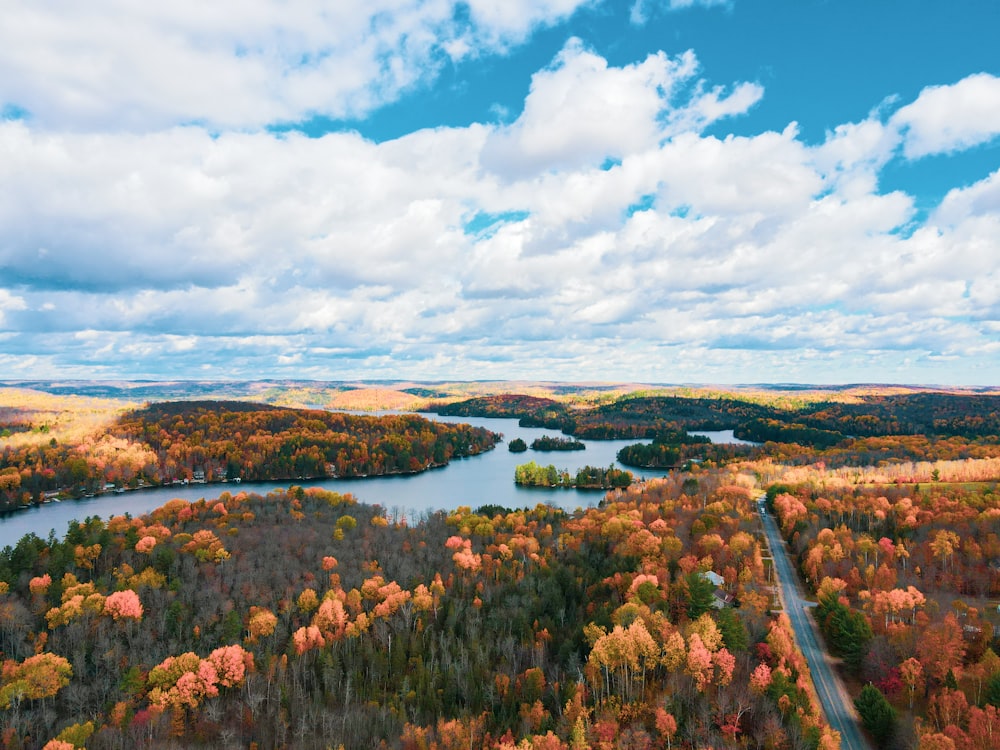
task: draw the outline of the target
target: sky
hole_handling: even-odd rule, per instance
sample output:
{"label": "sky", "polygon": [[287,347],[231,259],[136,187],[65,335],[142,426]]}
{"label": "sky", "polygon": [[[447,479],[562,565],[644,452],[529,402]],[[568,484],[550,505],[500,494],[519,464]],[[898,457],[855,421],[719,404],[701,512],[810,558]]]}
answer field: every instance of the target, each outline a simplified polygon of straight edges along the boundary
{"label": "sky", "polygon": [[656,383],[816,383],[1000,385],[1000,4],[994,0],[371,0],[175,0],[168,2],[4,0],[0,39],[0,379],[333,379],[622,381]]}

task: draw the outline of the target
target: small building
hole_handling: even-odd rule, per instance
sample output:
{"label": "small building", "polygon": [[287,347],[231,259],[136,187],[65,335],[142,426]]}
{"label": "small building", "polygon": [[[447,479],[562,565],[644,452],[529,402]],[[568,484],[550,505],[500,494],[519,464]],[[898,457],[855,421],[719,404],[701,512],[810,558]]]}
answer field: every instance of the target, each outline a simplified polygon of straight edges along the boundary
{"label": "small building", "polygon": [[713,592],[713,606],[718,609],[722,609],[733,605],[735,601],[734,595],[722,589],[718,588]]}
{"label": "small building", "polygon": [[724,589],[725,581],[724,577],[713,571],[701,572],[701,576],[715,586],[713,593],[713,607],[720,609],[731,605],[735,602],[735,597]]}
{"label": "small building", "polygon": [[710,581],[714,585],[718,587],[723,586],[725,583],[724,577],[713,571],[708,571],[703,574],[704,578]]}

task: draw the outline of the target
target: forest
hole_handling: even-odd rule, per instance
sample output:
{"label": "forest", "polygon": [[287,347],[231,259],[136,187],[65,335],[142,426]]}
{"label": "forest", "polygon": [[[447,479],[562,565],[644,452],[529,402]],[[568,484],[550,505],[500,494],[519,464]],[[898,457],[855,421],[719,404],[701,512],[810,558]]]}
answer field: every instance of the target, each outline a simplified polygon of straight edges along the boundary
{"label": "forest", "polygon": [[[810,609],[873,747],[903,750],[995,750],[1000,732],[1000,431],[996,393],[850,388],[808,392],[535,388],[529,393],[483,393],[487,384],[395,388],[409,398],[437,399],[441,412],[511,416],[574,437],[645,439],[618,454],[626,465],[663,468],[664,477],[636,483],[622,470],[588,467],[575,475],[532,463],[517,467],[525,483],[611,485],[597,506],[568,511],[549,506],[456,508],[409,518],[326,491],[292,486],[265,496],[231,492],[193,503],[176,500],[140,518],[85,519],[46,539],[30,535],[0,552],[0,747],[21,750],[87,748],[353,748],[543,750],[570,748],[835,750],[840,738],[825,724],[808,670],[775,594],[772,565],[755,502],[764,494],[815,607]],[[500,436],[461,425],[437,425],[413,414],[375,417],[226,401],[138,405],[59,395],[51,403],[12,402],[0,408],[0,493],[11,502],[29,502],[42,486],[77,488],[277,474],[290,481],[314,471],[355,475],[420,469],[493,447]],[[755,439],[754,446],[709,444],[687,433],[726,428]],[[397,398],[372,387],[352,397],[377,405]]]}
{"label": "forest", "polygon": [[324,477],[356,477],[415,472],[446,465],[450,460],[492,449],[500,437],[486,430],[465,425],[442,424],[414,415],[372,416],[287,408],[242,402],[188,401],[154,404],[124,412],[107,425],[73,443],[41,435],[41,442],[4,446],[0,455],[0,511],[39,501],[57,492],[73,498],[111,488],[129,488],[193,481],[213,482],[230,479],[276,480]]}
{"label": "forest", "polygon": [[865,486],[811,481],[794,485],[773,484],[767,495],[804,578],[817,598],[816,620],[832,653],[841,658],[846,676],[857,692],[861,717],[879,747],[947,747],[972,750],[995,748],[1000,726],[1000,667],[997,604],[1000,594],[1000,492],[996,484],[997,466],[992,462],[938,462],[927,483]]}
{"label": "forest", "polygon": [[652,397],[630,394],[624,395],[609,403],[586,406],[576,405],[541,397],[526,397],[505,394],[496,396],[486,396],[428,408],[440,414],[462,416],[498,416],[517,417],[522,426],[551,428],[581,439],[606,439],[653,438],[667,430],[710,430],[733,429],[743,420],[768,414],[765,408],[753,403],[736,399],[691,398],[670,396]]}
{"label": "forest", "polygon": [[[772,614],[759,528],[748,483],[737,474],[706,474],[690,483],[671,477],[612,492],[600,506],[571,513],[540,505],[533,509],[464,508],[407,519],[326,491],[293,487],[264,496],[242,493],[193,503],[177,500],[142,518],[89,519],[71,525],[63,539],[28,536],[0,554],[0,643],[4,660],[0,702],[6,720],[2,740],[7,748],[262,747],[426,748],[717,747],[732,745],[833,749],[837,740],[821,718],[802,657],[792,644],[787,618]],[[706,571],[717,571],[737,606],[718,608]]]}
{"label": "forest", "polygon": [[691,462],[707,462],[720,465],[738,458],[746,459],[762,453],[762,449],[749,445],[726,443],[713,444],[708,437],[687,434],[685,430],[667,430],[656,435],[650,444],[638,443],[623,447],[617,454],[617,460],[627,466],[646,468],[675,469],[690,468]]}
{"label": "forest", "polygon": [[783,392],[743,394],[739,392],[683,395],[658,395],[654,392],[635,391],[601,403],[572,403],[551,398],[510,395],[484,396],[428,407],[437,413],[465,416],[517,416],[523,425],[558,429],[568,435],[585,439],[651,439],[670,431],[696,431],[735,430],[738,437],[763,443],[770,441],[823,449],[858,439],[892,436],[922,436],[932,439],[961,438],[971,442],[1000,436],[1000,395],[945,392],[870,393],[865,391],[849,394],[827,392],[794,398]]}

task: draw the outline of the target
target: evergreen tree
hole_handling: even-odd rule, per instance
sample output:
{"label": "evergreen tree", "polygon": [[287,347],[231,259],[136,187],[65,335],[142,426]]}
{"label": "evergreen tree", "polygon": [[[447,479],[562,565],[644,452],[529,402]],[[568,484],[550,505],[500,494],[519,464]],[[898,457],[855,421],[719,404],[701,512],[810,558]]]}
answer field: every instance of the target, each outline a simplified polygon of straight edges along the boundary
{"label": "evergreen tree", "polygon": [[687,614],[692,620],[713,609],[715,585],[700,571],[693,571],[686,576],[688,593]]}
{"label": "evergreen tree", "polygon": [[985,702],[990,705],[1000,708],[1000,674],[997,674],[991,677],[987,683],[985,691]]}
{"label": "evergreen tree", "polygon": [[843,657],[847,666],[856,673],[860,668],[863,659],[867,652],[873,633],[862,612],[854,610],[840,602],[835,593],[820,599],[817,612],[822,630],[833,652]]}
{"label": "evergreen tree", "polygon": [[878,748],[886,747],[893,734],[896,720],[896,712],[880,690],[869,682],[862,690],[855,702],[856,706],[865,728],[870,732]]}
{"label": "evergreen tree", "polygon": [[722,634],[725,647],[731,652],[746,651],[749,647],[749,637],[745,625],[734,609],[728,607],[719,610],[716,616],[716,622]]}

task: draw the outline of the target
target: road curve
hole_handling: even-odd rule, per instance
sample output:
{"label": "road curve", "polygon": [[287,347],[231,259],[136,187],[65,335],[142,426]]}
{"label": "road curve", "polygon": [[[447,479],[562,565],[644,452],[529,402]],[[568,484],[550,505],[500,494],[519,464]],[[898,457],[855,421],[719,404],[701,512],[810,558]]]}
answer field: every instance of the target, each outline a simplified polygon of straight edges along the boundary
{"label": "road curve", "polygon": [[825,652],[820,646],[806,610],[809,605],[799,593],[798,578],[790,563],[785,544],[780,535],[775,519],[763,509],[763,502],[759,502],[763,524],[772,554],[784,608],[790,619],[797,642],[808,663],[816,690],[830,726],[840,733],[842,750],[871,750],[861,731],[849,697],[839,678],[830,667]]}

